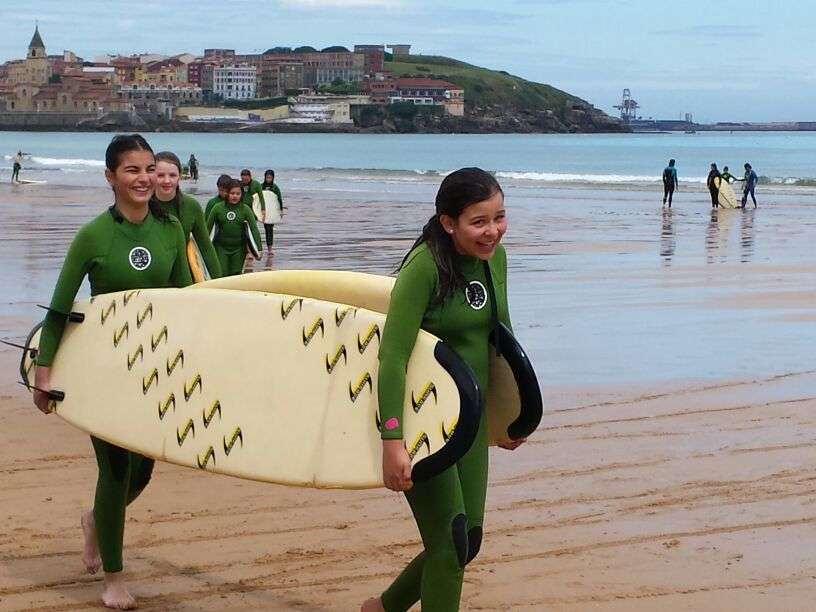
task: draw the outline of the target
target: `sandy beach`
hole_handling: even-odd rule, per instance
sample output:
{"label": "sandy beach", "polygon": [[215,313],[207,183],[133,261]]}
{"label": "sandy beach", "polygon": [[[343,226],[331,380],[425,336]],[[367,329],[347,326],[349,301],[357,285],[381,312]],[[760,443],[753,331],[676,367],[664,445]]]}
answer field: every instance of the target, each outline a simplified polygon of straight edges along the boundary
{"label": "sandy beach", "polygon": [[[540,430],[516,453],[493,449],[483,550],[466,572],[462,610],[665,611],[794,611],[812,609],[816,582],[816,387],[813,238],[816,227],[816,195],[807,190],[764,191],[759,210],[710,212],[702,188],[678,194],[673,211],[661,210],[657,191],[540,187],[517,184],[508,188],[511,311],[516,332],[527,348],[541,380],[546,411]],[[127,513],[125,564],[135,594],[144,610],[355,610],[366,597],[378,594],[421,547],[405,498],[389,491],[323,491],[263,485],[158,463],[151,485]],[[82,573],[80,513],[92,500],[96,468],[88,436],[55,417],[40,415],[16,380],[17,350],[0,348],[0,610],[96,610],[102,580]],[[430,213],[435,185],[430,181],[399,192],[373,182],[353,191],[284,187],[290,214],[276,234],[277,250],[255,268],[346,268],[390,274]],[[0,230],[0,336],[19,340],[41,315],[35,304],[47,303],[68,244],[77,228],[109,204],[110,194],[101,186],[17,187],[0,185],[4,222]],[[212,190],[202,185],[189,188],[204,203]]]}

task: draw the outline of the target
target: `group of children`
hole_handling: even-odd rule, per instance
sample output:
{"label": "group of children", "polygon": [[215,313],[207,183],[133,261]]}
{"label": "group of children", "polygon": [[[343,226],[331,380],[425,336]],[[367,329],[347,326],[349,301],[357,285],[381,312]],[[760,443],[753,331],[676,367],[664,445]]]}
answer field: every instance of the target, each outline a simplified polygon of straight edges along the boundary
{"label": "group of children", "polygon": [[[507,229],[503,191],[492,175],[478,168],[462,168],[445,177],[437,193],[434,212],[400,266],[380,344],[378,388],[384,486],[405,493],[421,534],[423,549],[386,590],[362,603],[362,612],[406,611],[419,601],[423,610],[458,611],[465,568],[481,549],[488,473],[488,444],[485,400],[488,395],[490,336],[500,322],[512,330],[507,303],[507,259],[501,241]],[[242,181],[219,177],[219,197],[208,203],[206,218],[195,200],[179,191],[180,163],[176,155],[166,152],[155,154],[143,137],[135,135],[115,136],[106,153],[106,178],[112,189],[115,203],[79,230],[67,254],[42,329],[33,389],[35,406],[45,414],[52,412],[51,371],[74,300],[85,276],[89,278],[92,295],[136,289],[184,287],[193,283],[187,257],[190,236],[198,242],[206,264],[224,274],[239,273],[243,258],[239,218],[257,231],[250,203],[265,190],[275,191],[280,205],[280,193],[274,185],[274,173],[267,171],[263,184],[253,181],[248,169],[241,173]],[[412,482],[411,460],[402,435],[406,367],[420,328],[434,333],[462,358],[478,379],[482,411],[474,443],[456,464],[423,482]],[[111,609],[131,609],[137,607],[123,576],[123,541],[126,507],[140,495],[152,477],[153,459],[92,437],[99,471],[92,508],[81,515],[84,540],[82,559],[89,574],[104,570],[103,603]],[[516,450],[526,439],[498,444],[506,450]],[[207,246],[210,229],[217,229],[213,245]]]}
{"label": "group of children", "polygon": [[[217,180],[218,195],[207,202],[204,213],[207,229],[218,260],[221,276],[237,275],[242,273],[250,238],[260,249],[261,239],[255,222],[260,221],[264,224],[267,248],[271,251],[274,238],[274,223],[266,222],[272,219],[271,210],[268,218],[263,191],[269,191],[274,193],[279,216],[283,215],[283,200],[281,192],[275,181],[275,172],[270,169],[265,172],[263,184],[253,179],[250,170],[242,169],[240,181],[223,173]],[[256,216],[253,207],[253,197],[257,197],[261,217]],[[214,277],[212,268],[209,274]]]}

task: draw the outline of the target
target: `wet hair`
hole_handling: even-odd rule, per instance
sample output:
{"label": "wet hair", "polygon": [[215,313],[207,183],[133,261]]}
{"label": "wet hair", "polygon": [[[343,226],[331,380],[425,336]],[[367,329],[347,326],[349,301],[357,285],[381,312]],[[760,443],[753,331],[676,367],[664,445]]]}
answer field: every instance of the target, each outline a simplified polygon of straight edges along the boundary
{"label": "wet hair", "polygon": [[[179,158],[173,153],[169,151],[162,151],[155,154],[156,163],[161,161],[175,165],[179,172],[180,176],[182,172],[182,167]],[[177,186],[176,192],[170,202],[174,207],[178,209],[179,215],[179,221],[181,221],[181,215],[182,213],[180,204],[181,200],[181,194],[180,187]],[[154,194],[150,201],[155,200],[158,205],[161,206],[165,205],[166,203],[160,201],[156,195]]]}
{"label": "wet hair", "polygon": [[218,188],[225,189],[228,187],[229,183],[233,181],[232,177],[226,174],[221,174],[218,178],[216,183]]}
{"label": "wet hair", "polygon": [[[106,149],[105,160],[106,167],[111,173],[115,173],[121,163],[121,159],[124,154],[133,151],[148,151],[152,156],[153,150],[143,136],[139,134],[129,134],[127,135],[118,135],[113,138]],[[160,220],[166,221],[170,218],[166,210],[161,206],[154,202],[152,197],[149,203],[150,212],[155,217]]]}
{"label": "wet hair", "polygon": [[717,164],[715,163],[711,163],[711,167],[713,170],[717,170]]}
{"label": "wet hair", "polygon": [[668,163],[669,163],[669,166],[671,166],[675,165],[675,159],[670,159]]}
{"label": "wet hair", "polygon": [[503,194],[501,187],[493,176],[480,168],[471,167],[458,170],[445,177],[440,186],[435,199],[436,213],[431,217],[423,228],[421,234],[404,258],[398,269],[402,269],[414,249],[423,243],[427,243],[437,267],[439,279],[439,285],[435,301],[440,304],[455,291],[464,288],[466,284],[463,274],[456,264],[457,253],[452,238],[445,230],[440,220],[442,214],[456,219],[471,205],[487,200],[497,193]]}
{"label": "wet hair", "polygon": [[264,174],[264,178],[265,180],[267,176],[272,176],[274,180],[275,175],[275,171],[271,169],[267,169]]}
{"label": "wet hair", "polygon": [[228,192],[232,190],[233,189],[239,189],[243,192],[243,186],[240,180],[236,179],[231,179],[227,185],[226,184],[225,188]]}
{"label": "wet hair", "polygon": [[724,166],[723,169],[724,171],[728,171],[729,169],[729,167],[728,166]]}
{"label": "wet hair", "polygon": [[251,171],[248,169],[242,169],[240,173],[241,176],[251,176]]}
{"label": "wet hair", "polygon": [[744,167],[746,168],[744,169],[752,169],[752,167],[750,163],[745,163]]}

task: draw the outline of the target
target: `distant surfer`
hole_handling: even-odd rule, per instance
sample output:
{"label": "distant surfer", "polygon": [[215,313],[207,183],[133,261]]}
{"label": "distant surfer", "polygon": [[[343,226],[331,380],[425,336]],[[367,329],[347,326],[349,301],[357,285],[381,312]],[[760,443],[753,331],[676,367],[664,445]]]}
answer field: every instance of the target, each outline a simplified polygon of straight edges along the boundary
{"label": "distant surfer", "polygon": [[750,194],[755,208],[757,208],[757,202],[755,196],[755,188],[758,182],[758,177],[750,163],[745,163],[744,166],[745,171],[744,176],[741,180],[745,183],[743,189],[743,196],[741,202],[741,208],[745,208],[747,203],[748,197]]}
{"label": "distant surfer", "polygon": [[668,207],[671,208],[674,190],[679,187],[677,172],[675,165],[675,159],[670,159],[666,168],[664,169],[662,177],[664,186],[664,191],[663,204],[665,207],[668,197]]}
{"label": "distant surfer", "polygon": [[[503,192],[493,176],[478,168],[462,168],[444,178],[436,197],[436,214],[431,217],[402,263],[393,289],[379,355],[378,393],[382,443],[384,484],[393,491],[404,491],[419,529],[424,549],[380,596],[365,601],[361,611],[407,610],[419,601],[423,610],[456,611],[459,607],[465,566],[473,560],[481,546],[488,471],[488,431],[484,403],[488,393],[490,335],[500,322],[510,327],[506,288],[506,252],[500,243],[507,228]],[[478,432],[472,446],[456,464],[425,482],[411,482],[411,460],[403,439],[403,407],[407,364],[419,330],[423,328],[447,343],[468,364],[478,379],[483,407]],[[512,451],[526,440],[520,439],[502,446]]]}
{"label": "distant surfer", "polygon": [[13,158],[13,169],[12,173],[11,182],[15,183],[20,181],[19,174],[22,167],[23,155],[22,151],[18,150],[17,154]]}
{"label": "distant surfer", "polygon": [[712,208],[719,208],[719,204],[718,200],[719,196],[719,187],[717,179],[721,179],[721,175],[717,167],[716,163],[712,163],[710,171],[707,178],[707,186],[709,190],[712,202]]}
{"label": "distant surfer", "polygon": [[229,185],[233,180],[228,174],[221,174],[217,180],[216,187],[217,185],[218,195],[212,198],[207,202],[204,213],[205,221],[210,212],[215,205],[220,202],[226,202]]}
{"label": "distant surfer", "polygon": [[[278,204],[281,219],[283,215],[283,201],[281,192],[278,186],[275,182],[275,172],[271,169],[267,169],[264,175],[264,181],[262,185],[262,190],[267,191],[272,191],[276,196]],[[270,251],[273,245],[274,235],[274,223],[267,222],[272,216],[264,208],[265,215],[263,220],[267,247]]]}
{"label": "distant surfer", "polygon": [[[107,148],[105,175],[114,192],[114,204],[78,231],[68,251],[42,328],[35,381],[34,403],[45,414],[52,412],[51,402],[45,391],[51,390],[50,369],[67,324],[67,318],[77,293],[86,275],[89,279],[92,296],[131,289],[184,287],[192,283],[186,257],[185,238],[181,224],[151,200],[156,184],[154,154],[142,135],[117,135]],[[82,559],[88,573],[95,574],[101,566],[105,573],[102,601],[106,607],[123,610],[136,608],[136,602],[127,587],[123,574],[123,540],[126,506],[135,500],[150,481],[154,461],[91,436],[98,467],[98,476],[93,508],[82,515],[81,523],[85,538]]]}
{"label": "distant surfer", "polygon": [[191,153],[188,163],[189,174],[191,179],[197,182],[198,178],[198,161],[193,153],[192,155]]}
{"label": "distant surfer", "polygon": [[251,238],[245,232],[250,231],[256,244],[260,249],[262,244],[254,213],[242,200],[242,182],[233,179],[227,190],[227,200],[214,205],[207,218],[208,231],[213,232],[213,244],[220,263],[222,276],[238,275],[242,273],[248,249],[247,241]]}
{"label": "distant surfer", "polygon": [[182,192],[179,186],[182,165],[179,159],[173,152],[163,151],[155,154],[156,166],[156,190],[153,200],[181,223],[187,240],[193,240],[198,248],[211,278],[217,278],[221,276],[219,261],[211,241],[201,206],[195,198]]}

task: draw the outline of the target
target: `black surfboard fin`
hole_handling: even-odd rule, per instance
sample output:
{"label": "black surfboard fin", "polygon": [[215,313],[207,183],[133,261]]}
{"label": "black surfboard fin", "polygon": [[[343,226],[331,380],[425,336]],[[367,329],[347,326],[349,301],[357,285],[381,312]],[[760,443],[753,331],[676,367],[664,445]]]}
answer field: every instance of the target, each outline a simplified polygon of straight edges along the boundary
{"label": "black surfboard fin", "polygon": [[47,306],[42,305],[38,304],[37,307],[41,308],[48,311],[62,316],[66,316],[70,322],[78,323],[82,323],[85,318],[85,314],[83,313],[73,311],[68,313],[68,314],[60,312]]}
{"label": "black surfboard fin", "polygon": [[46,391],[37,387],[33,385],[30,385],[22,381],[18,381],[18,385],[19,384],[26,387],[27,389],[39,391],[44,393],[51,399],[57,401],[63,401],[65,398],[65,393],[61,391],[57,390]]}
{"label": "black surfboard fin", "polygon": [[34,359],[36,356],[39,349],[32,347],[14,343],[1,338],[0,342],[9,346],[23,350],[24,352],[28,352],[31,359]]}

